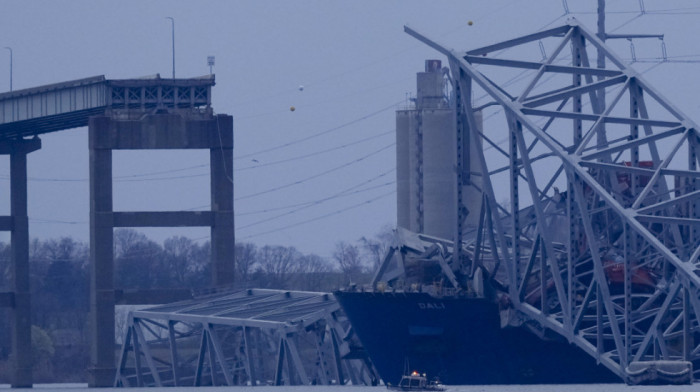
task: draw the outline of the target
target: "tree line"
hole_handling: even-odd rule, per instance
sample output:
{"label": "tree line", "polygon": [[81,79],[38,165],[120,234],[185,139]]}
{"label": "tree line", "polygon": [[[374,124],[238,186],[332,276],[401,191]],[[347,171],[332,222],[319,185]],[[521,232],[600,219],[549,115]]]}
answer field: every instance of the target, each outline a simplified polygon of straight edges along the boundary
{"label": "tree line", "polygon": [[[59,239],[31,239],[29,255],[32,308],[32,336],[35,382],[85,382],[89,355],[88,313],[89,309],[89,244],[66,236]],[[232,288],[262,288],[329,292],[352,283],[366,284],[387,250],[392,237],[391,229],[386,228],[372,238],[363,237],[354,243],[336,242],[331,258],[326,258],[313,254],[305,254],[293,247],[272,245],[258,246],[252,243],[236,243],[235,248],[235,282]],[[116,289],[189,288],[195,292],[210,287],[210,242],[201,243],[182,236],[170,237],[161,244],[132,229],[119,229],[114,231],[114,283]],[[0,308],[0,383],[10,383],[11,328],[8,310]],[[11,275],[10,244],[0,242],[0,292],[9,291]]]}

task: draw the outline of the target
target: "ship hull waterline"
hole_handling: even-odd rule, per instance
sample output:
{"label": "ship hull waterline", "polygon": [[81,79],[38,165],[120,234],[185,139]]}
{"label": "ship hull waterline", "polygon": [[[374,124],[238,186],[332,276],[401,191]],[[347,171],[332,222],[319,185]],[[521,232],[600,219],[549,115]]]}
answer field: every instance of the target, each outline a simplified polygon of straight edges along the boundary
{"label": "ship hull waterline", "polygon": [[338,291],[335,295],[349,319],[354,330],[384,382],[394,384],[399,382],[406,363],[410,368],[440,379],[444,384],[459,385],[503,384],[599,383],[622,382],[614,374],[576,347],[565,342],[542,340],[524,328],[501,328],[498,305],[486,299],[463,297],[434,297],[426,293],[414,292],[360,292]]}

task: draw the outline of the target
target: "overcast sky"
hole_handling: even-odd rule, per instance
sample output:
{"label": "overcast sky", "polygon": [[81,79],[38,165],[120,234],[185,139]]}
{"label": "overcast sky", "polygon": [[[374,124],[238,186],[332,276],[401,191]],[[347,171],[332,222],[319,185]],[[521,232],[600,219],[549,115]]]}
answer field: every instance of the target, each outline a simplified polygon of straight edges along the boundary
{"label": "overcast sky", "polygon": [[[0,5],[0,47],[12,47],[14,56],[13,85],[15,90],[99,75],[115,80],[156,74],[172,76],[171,25],[166,16],[175,18],[176,77],[208,75],[207,56],[216,56],[213,110],[234,116],[235,150],[234,174],[237,241],[289,246],[328,257],[337,241],[352,242],[395,224],[395,159],[394,142],[395,110],[405,107],[408,94],[415,94],[415,73],[422,70],[424,59],[442,57],[403,32],[404,23],[456,49],[469,49],[551,27],[575,17],[594,29],[596,0],[384,1],[259,1],[1,1]],[[42,136],[43,148],[29,155],[29,200],[30,236],[41,238],[68,236],[87,241],[89,230],[87,129],[80,128]],[[115,211],[207,209],[209,204],[208,152],[133,152],[120,151],[114,153]],[[608,30],[618,33],[664,33],[668,54],[676,60],[699,60],[700,50],[695,42],[700,34],[700,5],[695,1],[609,0]],[[698,63],[667,63],[649,70],[644,76],[691,118],[698,120]],[[9,214],[9,158],[0,156],[0,216]],[[184,235],[202,240],[208,239],[208,229],[152,229],[143,231],[158,242],[171,235]],[[661,56],[660,40],[634,41],[637,59],[654,62]],[[0,91],[9,91],[9,50],[0,49]],[[623,58],[632,61],[628,41],[610,42]],[[640,62],[633,66],[643,72],[656,64],[652,62]],[[9,241],[9,234],[0,232],[0,241]]]}

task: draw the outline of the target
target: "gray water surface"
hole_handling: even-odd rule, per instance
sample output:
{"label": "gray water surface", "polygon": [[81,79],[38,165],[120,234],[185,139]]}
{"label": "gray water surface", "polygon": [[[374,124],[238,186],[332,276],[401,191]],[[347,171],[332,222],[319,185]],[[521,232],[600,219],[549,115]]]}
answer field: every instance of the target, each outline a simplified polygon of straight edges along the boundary
{"label": "gray water surface", "polygon": [[[35,384],[34,389],[39,391],[76,392],[84,392],[88,390],[110,392],[122,392],[137,391],[152,392],[213,391],[248,392],[301,392],[305,391],[316,392],[381,392],[388,390],[382,386],[375,387],[357,386],[291,386],[279,387],[269,386],[247,387],[174,387],[152,388],[105,388],[91,389],[85,384]],[[700,385],[662,386],[629,386],[622,383],[618,384],[567,384],[545,385],[475,385],[447,386],[447,392],[624,392],[638,391],[651,392],[679,392],[700,391]],[[13,389],[8,385],[0,385],[0,390],[32,391],[30,389]]]}

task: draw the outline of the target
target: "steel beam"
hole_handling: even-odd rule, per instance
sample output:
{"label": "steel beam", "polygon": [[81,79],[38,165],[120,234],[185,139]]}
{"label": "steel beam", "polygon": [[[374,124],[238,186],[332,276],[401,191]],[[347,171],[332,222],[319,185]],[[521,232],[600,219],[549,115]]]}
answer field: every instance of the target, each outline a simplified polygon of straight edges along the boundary
{"label": "steel beam", "polygon": [[181,386],[181,377],[180,362],[177,348],[176,339],[175,322],[169,321],[168,324],[168,341],[170,349],[171,365],[173,376],[173,386]]}
{"label": "steel beam", "polygon": [[[650,176],[654,174],[656,170],[652,169],[607,163],[592,161],[582,161],[578,163],[583,167],[592,168],[611,169],[617,172],[623,173],[627,172],[628,173],[640,175]],[[664,176],[670,175],[671,176],[675,176],[691,178],[700,178],[700,172],[694,171],[671,169],[664,169],[662,168],[659,173]]]}
{"label": "steel beam", "polygon": [[301,385],[311,385],[309,380],[302,360],[297,349],[297,346],[294,340],[288,337],[285,340],[287,347],[288,359],[290,359],[292,364],[296,371],[296,375],[300,380]]}
{"label": "steel beam", "polygon": [[159,371],[156,365],[146,339],[141,328],[141,322],[136,318],[133,323],[133,328],[135,332],[139,342],[143,342],[141,343],[140,348],[143,352],[146,361],[152,377],[154,380],[154,386],[159,387],[163,387],[160,377]]}
{"label": "steel beam", "polygon": [[[285,337],[280,337],[278,346],[277,355],[274,385],[279,386],[284,385],[283,383],[288,380],[289,376],[289,372],[287,372],[287,379],[284,378],[286,358],[286,350]],[[287,381],[286,383],[288,386],[289,384]]]}
{"label": "steel beam", "polygon": [[[623,144],[609,147],[581,156],[581,159],[586,160],[590,160],[609,155],[616,152],[622,151],[646,144],[671,136],[684,132],[686,129],[683,127],[678,127],[666,131],[657,133],[650,136],[634,139],[627,141]],[[650,170],[652,175],[653,171]],[[632,125],[638,125],[637,123]]]}
{"label": "steel beam", "polygon": [[202,330],[200,341],[198,354],[193,383],[193,386],[202,386],[202,378],[204,370],[204,363],[208,345],[207,334]]}
{"label": "steel beam", "polygon": [[601,119],[603,123],[620,124],[668,127],[677,127],[682,124],[679,122],[665,121],[640,118],[634,118],[607,116],[602,116],[595,114],[568,112],[547,110],[535,109],[524,107],[518,111],[528,115],[532,115],[546,117],[554,117],[558,118],[594,121]]}
{"label": "steel beam", "polygon": [[[630,361],[686,358],[700,365],[700,347],[691,336],[700,327],[699,310],[700,265],[696,262],[700,254],[698,243],[700,192],[696,188],[698,156],[698,127],[645,82],[642,77],[574,19],[567,25],[471,51],[455,51],[406,27],[406,32],[448,57],[455,82],[454,88],[467,118],[476,110],[469,103],[472,81],[502,108],[508,128],[509,150],[493,145],[506,158],[489,170],[481,153],[484,201],[495,207],[494,190],[490,177],[508,169],[512,213],[501,215],[487,210],[481,219],[472,261],[497,267],[503,260],[507,274],[500,274],[499,289],[507,291],[522,319],[562,335],[625,380]],[[507,58],[481,57],[486,53],[548,38],[560,39],[554,55],[539,62]],[[490,67],[531,70],[520,95],[484,76],[482,71]],[[563,245],[554,246],[552,224],[559,214],[567,220],[568,233]],[[551,65],[568,40],[573,44],[572,65]],[[566,73],[572,76],[562,87],[560,81],[548,82],[544,74]],[[621,287],[611,275],[619,256],[623,255]],[[563,180],[565,171],[568,191],[551,197],[546,194]],[[529,189],[529,207],[521,211],[524,198],[519,185],[523,176]],[[640,167],[641,146],[651,155],[651,167]],[[590,68],[587,51],[597,49],[598,68]],[[520,299],[532,291],[540,297],[539,303],[528,303]],[[656,116],[650,116],[644,99],[654,99]],[[550,162],[561,167],[541,174],[538,168]],[[484,130],[484,140],[497,140],[493,130]],[[556,110],[532,108],[543,104],[559,104]],[[561,123],[573,124],[573,135],[565,133]],[[637,274],[652,274],[644,283],[637,282]],[[544,117],[548,122],[544,128],[532,116]],[[583,121],[594,122],[584,136]],[[586,108],[581,98],[589,95],[591,108]],[[527,97],[536,87],[544,91],[531,98]],[[609,133],[627,127],[626,136]],[[668,186],[669,176],[676,176],[676,186]],[[607,104],[606,93],[614,91],[615,97]],[[566,197],[566,208],[553,205]],[[617,105],[628,95],[629,107]],[[535,218],[522,219],[525,210]],[[526,237],[536,235],[539,240],[527,241]],[[670,146],[662,156],[659,147]],[[484,234],[491,238],[490,244],[482,240]],[[557,128],[547,130],[556,119]],[[618,91],[608,88],[623,84]],[[604,37],[604,24],[598,34]],[[505,231],[501,222],[510,223]],[[573,110],[562,111],[569,104]],[[645,136],[639,137],[640,126]]]}
{"label": "steel beam", "polygon": [[257,376],[255,363],[254,358],[253,340],[251,334],[250,328],[243,326],[242,330],[244,346],[246,372],[249,380],[252,386],[256,386]]}
{"label": "steel beam", "polygon": [[128,352],[133,350],[133,343],[132,339],[133,333],[133,323],[130,319],[127,327],[127,331],[123,339],[122,346],[118,362],[117,375],[114,385],[116,387],[129,387],[131,386],[127,377],[122,373],[126,368],[127,363],[128,359]]}
{"label": "steel beam", "polygon": [[[501,43],[495,44],[472,50],[465,53],[468,55],[472,55],[481,56],[488,53],[508,48],[530,42],[536,41],[546,37],[562,35],[566,34],[569,29],[567,25],[558,27],[527,35],[517,38],[505,41]],[[405,30],[412,35],[409,31],[415,31],[405,25]],[[420,40],[422,38],[415,37]]]}
{"label": "steel beam", "polygon": [[[559,91],[546,95],[535,98],[528,99],[524,101],[524,106],[532,108],[554,102],[577,95],[589,93],[603,88],[613,86],[618,84],[625,83],[628,79],[626,75],[621,75],[614,78],[605,79],[601,81],[581,86],[574,87]],[[560,109],[555,112],[560,112]]]}
{"label": "steel beam", "polygon": [[527,69],[538,69],[542,68],[544,72],[562,73],[611,77],[626,77],[621,71],[609,70],[597,68],[579,67],[565,66],[549,64],[544,64],[537,62],[510,60],[468,55],[462,58],[472,64],[480,64]]}
{"label": "steel beam", "polygon": [[[135,329],[128,330],[122,352],[115,385],[155,385],[156,381],[149,378],[151,372],[131,368],[125,359],[132,344],[143,360],[152,361],[145,369],[155,368],[159,375],[161,385],[183,385],[190,380],[197,386],[208,381],[203,379],[209,366],[212,384],[241,385],[255,385],[264,383],[263,375],[276,372],[276,382],[291,385],[308,385],[312,379],[308,371],[324,372],[324,365],[304,362],[301,353],[313,350],[323,353],[333,353],[338,367],[337,375],[341,385],[344,379],[343,364],[338,339],[333,339],[331,334],[344,333],[339,323],[339,305],[328,294],[255,289],[169,304],[131,312],[129,324],[140,327],[140,333]],[[190,351],[193,340],[198,338],[200,343],[198,356],[189,359],[177,358],[184,349]],[[170,362],[154,357],[155,348],[162,348],[166,343],[170,348]],[[269,358],[270,351],[266,346],[276,351],[277,359]],[[329,376],[316,378],[328,384],[332,381]],[[218,312],[218,317],[209,316]],[[369,367],[362,372],[371,372]],[[167,378],[172,371],[172,379]],[[321,335],[329,334],[325,339]]]}
{"label": "steel beam", "polygon": [[[522,117],[522,122],[534,135],[570,167],[590,186],[621,216],[630,219],[630,213],[622,206],[591,176],[585,171],[578,169],[579,158],[571,156],[554,141],[551,136],[541,131],[539,127],[527,117]],[[505,97],[486,80],[481,74],[465,61],[457,58],[455,52],[447,50],[433,41],[413,32],[421,37],[423,41],[445,53],[451,58],[457,60],[459,67],[475,80],[502,105],[514,113],[532,109],[522,109],[511,100]],[[633,220],[629,224],[679,269],[686,271],[695,284],[700,285],[700,276],[696,276],[688,267],[662,244],[656,238],[637,222]],[[658,122],[670,126],[678,126],[680,123]],[[614,64],[626,68],[620,60],[615,60]],[[581,118],[575,113],[571,113],[570,119]],[[572,24],[572,28],[578,28],[585,32],[583,28],[577,24]],[[589,119],[598,119],[598,115],[591,115]],[[590,34],[586,34],[590,41]]]}
{"label": "steel beam", "polygon": [[[217,336],[216,335],[212,325],[207,323],[205,326],[205,332],[207,333],[211,343],[211,345],[214,349],[213,352],[215,355],[224,376],[226,382],[228,386],[233,386],[233,379],[230,367],[224,356],[223,348],[222,347]],[[215,360],[210,356],[212,371],[214,373],[215,364],[214,366]]]}

